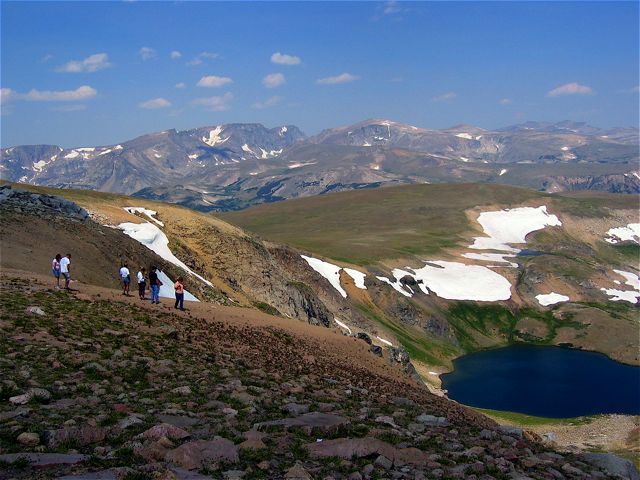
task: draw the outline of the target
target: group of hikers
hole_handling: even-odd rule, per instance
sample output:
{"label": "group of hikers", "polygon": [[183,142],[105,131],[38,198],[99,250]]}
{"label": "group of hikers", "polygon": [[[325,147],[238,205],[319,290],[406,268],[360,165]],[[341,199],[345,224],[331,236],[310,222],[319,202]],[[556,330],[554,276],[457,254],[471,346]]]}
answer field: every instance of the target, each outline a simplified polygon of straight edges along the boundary
{"label": "group of hikers", "polygon": [[[60,289],[60,276],[64,278],[66,290],[71,290],[70,285],[71,278],[70,273],[71,254],[67,253],[63,258],[60,253],[56,255],[52,261],[52,272],[56,282],[54,289]],[[152,304],[160,304],[160,288],[163,284],[158,274],[158,270],[156,266],[152,266],[148,275],[148,282]],[[131,275],[127,263],[123,263],[119,271],[119,275],[123,290],[122,295],[130,296]],[[184,310],[184,288],[183,279],[180,275],[174,284],[175,296],[175,302],[174,309]],[[138,288],[138,292],[140,300],[146,300],[147,282],[146,271],[145,267],[140,267],[136,277]]]}
{"label": "group of hikers", "polygon": [[[160,304],[159,298],[160,288],[163,284],[159,277],[157,267],[152,265],[148,276],[149,284],[149,288],[151,295],[151,303]],[[122,294],[126,296],[130,296],[131,275],[127,263],[123,263],[119,271],[119,275],[123,290]],[[174,285],[175,297],[175,302],[174,309],[184,310],[184,290],[183,279],[180,275],[177,279]],[[141,267],[136,275],[136,279],[138,287],[138,292],[140,300],[146,300],[147,280],[145,267]]]}

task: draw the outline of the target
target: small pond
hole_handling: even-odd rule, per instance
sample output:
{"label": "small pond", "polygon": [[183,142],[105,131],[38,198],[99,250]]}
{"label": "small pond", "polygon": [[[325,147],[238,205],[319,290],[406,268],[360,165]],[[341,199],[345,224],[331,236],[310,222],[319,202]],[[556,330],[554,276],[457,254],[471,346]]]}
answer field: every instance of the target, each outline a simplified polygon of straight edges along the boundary
{"label": "small pond", "polygon": [[543,417],[564,418],[607,413],[640,414],[640,367],[618,363],[601,354],[559,347],[517,345],[466,355],[453,361],[454,371],[441,376],[443,388],[447,390],[449,397],[463,404],[475,407],[523,413]]}

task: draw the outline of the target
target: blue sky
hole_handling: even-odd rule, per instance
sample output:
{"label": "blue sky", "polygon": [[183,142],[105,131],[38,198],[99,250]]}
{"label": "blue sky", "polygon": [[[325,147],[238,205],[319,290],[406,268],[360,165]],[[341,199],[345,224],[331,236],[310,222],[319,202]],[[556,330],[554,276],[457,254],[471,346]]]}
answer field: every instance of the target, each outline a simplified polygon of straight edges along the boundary
{"label": "blue sky", "polygon": [[530,120],[555,121],[570,119],[604,127],[638,125],[638,2],[423,2],[297,2],[225,3],[191,2],[1,2],[2,146],[51,143],[66,147],[117,143],[145,133],[172,128],[183,129],[234,122],[260,122],[269,127],[293,123],[308,134],[373,117],[390,119],[429,128],[442,128],[465,122],[490,129]]}

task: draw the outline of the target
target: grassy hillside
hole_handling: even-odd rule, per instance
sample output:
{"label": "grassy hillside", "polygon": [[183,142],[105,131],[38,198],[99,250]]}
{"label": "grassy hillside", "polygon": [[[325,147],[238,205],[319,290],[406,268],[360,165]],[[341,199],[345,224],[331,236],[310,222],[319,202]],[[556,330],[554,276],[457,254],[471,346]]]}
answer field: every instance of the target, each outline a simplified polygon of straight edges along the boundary
{"label": "grassy hillside", "polygon": [[473,235],[480,235],[479,225],[471,222],[467,214],[467,210],[496,208],[519,205],[547,205],[553,213],[558,209],[576,216],[589,217],[607,216],[607,208],[637,208],[637,198],[633,196],[611,195],[552,195],[515,187],[479,184],[448,184],[444,185],[415,185],[346,192],[263,205],[242,211],[221,214],[220,217],[271,240],[292,245],[333,259],[360,265],[370,265],[385,259],[393,259],[442,253],[457,246],[466,246]]}

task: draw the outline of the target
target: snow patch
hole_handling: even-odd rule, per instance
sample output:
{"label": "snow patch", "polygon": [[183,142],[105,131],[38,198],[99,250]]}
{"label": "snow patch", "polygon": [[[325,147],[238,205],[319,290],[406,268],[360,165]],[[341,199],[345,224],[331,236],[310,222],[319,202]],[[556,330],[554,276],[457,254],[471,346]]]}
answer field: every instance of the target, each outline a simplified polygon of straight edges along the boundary
{"label": "snow patch", "polygon": [[83,147],[75,149],[76,150],[80,152],[91,152],[95,151],[95,147]]}
{"label": "snow patch", "polygon": [[[158,270],[157,273],[158,277],[162,283],[159,290],[159,297],[175,299],[175,295],[174,282],[163,272]],[[199,302],[199,300],[192,294],[186,290],[184,290],[184,301],[192,301]]]}
{"label": "snow patch", "polygon": [[333,318],[337,325],[344,329],[346,329],[350,336],[352,333],[351,329],[345,324],[336,318]]}
{"label": "snow patch", "polygon": [[347,294],[340,284],[340,277],[339,273],[342,267],[311,257],[300,255],[308,263],[311,268],[327,279],[332,286],[346,299]]}
{"label": "snow patch", "polygon": [[394,345],[389,341],[378,336],[375,337],[381,342],[391,347]]}
{"label": "snow patch", "polygon": [[206,144],[212,147],[216,145],[222,144],[229,140],[230,136],[225,138],[220,137],[223,130],[223,126],[215,126],[217,127],[209,132],[209,137],[202,137],[202,141]]}
{"label": "snow patch", "polygon": [[192,154],[188,155],[188,158],[192,160],[196,160],[194,159],[198,158],[198,154]]}
{"label": "snow patch", "polygon": [[77,157],[81,154],[77,151],[75,150],[72,150],[72,151],[63,157],[66,159],[72,159]]}
{"label": "snow patch", "polygon": [[568,151],[569,149],[569,147],[565,146],[560,148],[562,149],[560,150],[564,151]]}
{"label": "snow patch", "polygon": [[301,163],[298,162],[288,165],[288,168],[291,169],[299,168],[304,166],[313,165],[317,163],[318,162],[311,162]]}
{"label": "snow patch", "polygon": [[285,126],[281,127],[281,128],[279,132],[279,135],[282,136],[288,131],[288,128]]}
{"label": "snow patch", "polygon": [[112,148],[115,150],[122,150],[124,147],[121,145],[119,144],[114,147]]}
{"label": "snow patch", "polygon": [[614,269],[613,271],[619,275],[625,278],[625,284],[630,286],[636,290],[640,290],[640,277],[633,273]]}
{"label": "snow patch", "polygon": [[506,169],[501,169],[500,174],[499,172],[499,176],[501,176],[505,174],[505,172],[506,174],[508,170]]}
{"label": "snow patch", "polygon": [[157,226],[151,223],[147,222],[139,224],[128,222],[118,224],[118,228],[122,230],[127,235],[143,244],[164,259],[183,269],[192,275],[198,278],[212,288],[213,284],[194,272],[174,255],[168,247],[168,238]]}
{"label": "snow patch", "polygon": [[112,149],[108,149],[106,150],[105,150],[98,154],[98,156],[101,156],[112,152]]}
{"label": "snow patch", "polygon": [[469,159],[465,157],[461,156],[460,155],[460,159],[464,162],[467,163],[465,162],[469,162]]}
{"label": "snow patch", "polygon": [[455,135],[456,137],[463,138],[469,140],[473,140],[473,136],[468,133],[459,133]]}
{"label": "snow patch", "polygon": [[394,282],[391,282],[388,278],[381,276],[377,276],[376,278],[381,281],[388,284],[401,294],[407,297],[412,297],[412,293],[407,292],[401,285],[398,281]]}
{"label": "snow patch", "polygon": [[562,224],[556,215],[548,214],[545,206],[535,207],[523,207],[490,212],[482,212],[478,218],[478,222],[489,237],[474,237],[474,244],[469,247],[475,249],[489,249],[512,252],[520,251],[508,245],[510,243],[526,243],[526,235],[534,231],[539,230],[547,226],[561,226]]}
{"label": "snow patch", "polygon": [[633,304],[636,304],[640,298],[640,292],[631,290],[625,291],[614,289],[609,289],[601,288],[601,291],[605,292],[609,296],[611,301],[626,301]]}
{"label": "snow patch", "polygon": [[152,210],[141,207],[124,207],[124,210],[131,214],[140,213],[146,215],[150,219],[160,226],[164,227],[164,223],[154,218],[157,212]]}
{"label": "snow patch", "polygon": [[248,145],[246,143],[241,146],[242,150],[248,153],[255,155],[255,154]]}
{"label": "snow patch", "polygon": [[608,243],[615,244],[621,241],[633,241],[640,244],[640,223],[633,223],[628,225],[625,227],[618,227],[609,229],[607,233],[608,238],[604,238]]}
{"label": "snow patch", "polygon": [[510,267],[517,268],[518,264],[510,261],[505,258],[514,258],[516,256],[512,254],[494,253],[463,253],[462,257],[470,259],[483,261],[503,263],[508,263]]}
{"label": "snow patch", "polygon": [[540,294],[535,297],[538,301],[540,305],[545,306],[556,304],[562,302],[568,301],[570,297],[563,295],[553,292],[547,294]]}
{"label": "snow patch", "polygon": [[351,277],[354,281],[355,286],[360,289],[366,290],[365,282],[366,274],[363,273],[354,269],[348,268],[344,268],[345,273]]}

